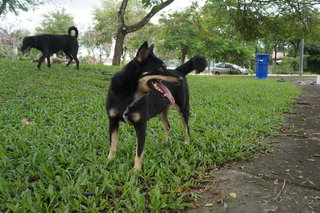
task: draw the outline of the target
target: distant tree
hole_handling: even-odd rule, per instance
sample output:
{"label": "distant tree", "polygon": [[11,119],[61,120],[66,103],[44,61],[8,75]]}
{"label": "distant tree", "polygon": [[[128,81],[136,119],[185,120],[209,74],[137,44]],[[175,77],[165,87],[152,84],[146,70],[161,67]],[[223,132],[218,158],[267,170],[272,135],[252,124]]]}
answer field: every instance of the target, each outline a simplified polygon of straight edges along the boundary
{"label": "distant tree", "polygon": [[84,33],[83,36],[80,37],[80,44],[84,47],[89,51],[89,55],[95,57],[95,51],[98,51],[100,56],[102,57],[103,55],[108,56],[110,55],[111,45],[111,43],[106,42],[102,43],[101,40],[102,33],[92,30]]}
{"label": "distant tree", "polygon": [[[151,23],[148,23],[143,27],[139,30],[128,35],[125,41],[124,45],[124,49],[125,49],[124,53],[128,54],[131,58],[134,57],[139,47],[144,41],[148,41],[151,44],[156,42],[158,38],[157,35],[159,34],[160,28],[159,26]],[[155,49],[159,51],[159,45],[156,44]]]}
{"label": "distant tree", "polygon": [[317,42],[307,42],[305,46],[305,54],[309,55],[309,57],[307,59],[307,71],[314,72],[320,74],[320,45],[319,41]]}
{"label": "distant tree", "polygon": [[252,58],[255,51],[255,41],[247,41],[243,37],[241,33],[237,31],[236,27],[232,23],[232,18],[230,14],[230,7],[223,1],[218,0],[216,1],[208,1],[206,5],[202,9],[200,18],[201,30],[198,38],[202,41],[202,51],[205,56],[209,59],[217,62],[222,61],[235,63],[239,65],[244,65],[249,66]]}
{"label": "distant tree", "polygon": [[[101,42],[110,42],[116,39],[117,31],[118,27],[117,18],[117,14],[119,9],[121,5],[121,0],[103,0],[101,6],[95,8],[93,13],[93,17],[95,21],[94,30],[102,33],[100,37]],[[146,12],[141,1],[136,0],[129,2],[126,11],[125,19],[129,25],[136,23],[146,15]]]}
{"label": "distant tree", "polygon": [[[304,38],[306,41],[315,39],[319,34],[319,24],[320,19],[318,7],[320,5],[320,1],[312,0],[287,0],[283,1],[279,0],[254,0],[250,1],[244,0],[208,0],[203,8],[202,23],[202,28],[206,36],[202,39],[206,44],[205,46],[210,47],[211,52],[207,52],[207,56],[216,58],[228,56],[223,49],[227,47],[242,46],[246,49],[252,49],[252,45],[256,44],[255,54],[262,50],[258,48],[263,46],[263,53],[269,53],[283,51],[285,46],[288,50],[289,56],[296,58],[299,54],[299,46],[301,38]],[[231,40],[234,45],[222,45],[227,43],[231,44]]]}
{"label": "distant tree", "polygon": [[20,29],[16,30],[12,25],[5,25],[1,24],[0,27],[0,57],[10,58],[15,60],[18,56],[19,47],[21,46],[21,42],[23,38],[23,37],[28,36],[30,32],[26,30]]}
{"label": "distant tree", "polygon": [[190,7],[183,11],[173,13],[159,20],[161,31],[160,30],[158,38],[161,42],[164,48],[170,51],[176,51],[180,53],[179,55],[180,63],[183,64],[187,56],[193,55],[197,53],[201,45],[201,41],[199,38],[199,25],[198,18],[196,10],[196,5],[191,7]]}
{"label": "distant tree", "polygon": [[[154,15],[167,6],[175,0],[137,0],[134,5],[143,5],[145,9],[148,7],[152,7],[149,13],[134,22],[131,21],[136,19],[135,18],[140,16],[132,17],[127,15],[131,12],[128,9],[129,0],[122,0],[120,5],[117,10],[116,10],[112,12],[113,9],[112,2],[108,1],[105,2],[106,8],[110,7],[111,10],[108,9],[109,12],[104,13],[103,11],[96,10],[95,14],[95,18],[99,23],[100,17],[99,19],[97,15],[101,16],[106,15],[106,24],[101,27],[105,26],[106,31],[105,31],[100,28],[98,31],[105,32],[110,35],[109,38],[115,38],[116,43],[115,46],[113,60],[113,65],[119,65],[120,63],[121,57],[123,53],[123,46],[125,39],[127,35],[134,32],[138,30],[147,24]],[[108,13],[112,14],[116,13],[114,12],[117,11],[116,21],[114,20],[114,16],[110,16]],[[113,26],[116,22],[116,31],[109,29],[114,29]],[[113,1],[117,3],[119,1]]]}
{"label": "distant tree", "polygon": [[42,3],[44,1],[38,0],[2,0],[2,2],[0,4],[0,16],[5,14],[8,12],[12,12],[16,14],[16,15],[18,14],[18,10],[26,11]]}
{"label": "distant tree", "polygon": [[74,25],[74,20],[72,16],[66,12],[65,8],[60,10],[56,11],[43,15],[43,19],[40,23],[40,27],[35,28],[36,34],[67,34],[68,32],[68,28]]}

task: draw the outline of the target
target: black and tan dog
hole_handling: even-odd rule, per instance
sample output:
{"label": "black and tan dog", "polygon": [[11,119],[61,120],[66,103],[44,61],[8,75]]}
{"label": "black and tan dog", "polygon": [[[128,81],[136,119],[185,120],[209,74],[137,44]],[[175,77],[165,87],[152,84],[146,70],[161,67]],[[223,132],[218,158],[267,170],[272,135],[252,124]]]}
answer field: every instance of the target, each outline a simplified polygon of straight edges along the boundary
{"label": "black and tan dog", "polygon": [[[23,39],[21,50],[25,56],[29,55],[30,49],[35,48],[41,51],[42,54],[36,67],[38,69],[40,69],[41,65],[45,58],[47,58],[48,66],[49,68],[51,66],[50,61],[50,56],[55,53],[61,50],[64,52],[69,59],[69,62],[65,65],[67,66],[71,63],[74,58],[76,62],[77,69],[79,69],[79,61],[77,57],[78,49],[79,47],[77,39],[78,35],[78,29],[73,26],[68,29],[68,35],[58,35],[46,34],[34,36],[28,36]],[[72,31],[75,31],[75,35],[73,37],[71,34]]]}
{"label": "black and tan dog", "polygon": [[158,58],[153,52],[153,44],[149,48],[147,41],[140,46],[135,58],[131,61],[121,70],[113,76],[108,93],[106,108],[109,119],[110,149],[108,158],[110,159],[115,155],[118,138],[119,121],[123,121],[134,126],[136,132],[137,144],[136,155],[134,163],[134,170],[139,171],[142,167],[142,160],[146,134],[147,122],[149,119],[159,114],[164,125],[165,139],[168,140],[169,129],[169,125],[167,117],[170,104],[174,105],[181,114],[184,126],[185,143],[190,143],[189,129],[188,125],[189,113],[189,96],[188,87],[185,76],[190,72],[195,69],[199,72],[203,71],[207,65],[206,60],[200,56],[196,56],[192,58],[187,62],[174,70],[168,70],[161,59]]}

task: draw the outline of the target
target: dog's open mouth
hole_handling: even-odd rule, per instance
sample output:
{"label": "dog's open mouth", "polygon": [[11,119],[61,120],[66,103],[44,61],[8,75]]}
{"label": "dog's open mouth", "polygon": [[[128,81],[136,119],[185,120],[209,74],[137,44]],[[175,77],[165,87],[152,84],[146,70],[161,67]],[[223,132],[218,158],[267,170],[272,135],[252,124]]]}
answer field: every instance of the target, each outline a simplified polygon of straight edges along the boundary
{"label": "dog's open mouth", "polygon": [[32,48],[29,47],[25,49],[23,53],[24,56],[28,56],[30,52],[30,49]]}
{"label": "dog's open mouth", "polygon": [[175,100],[169,89],[164,85],[162,84],[160,80],[152,79],[147,82],[148,86],[152,89],[153,92],[163,97],[168,99],[171,105],[173,105],[175,104]]}

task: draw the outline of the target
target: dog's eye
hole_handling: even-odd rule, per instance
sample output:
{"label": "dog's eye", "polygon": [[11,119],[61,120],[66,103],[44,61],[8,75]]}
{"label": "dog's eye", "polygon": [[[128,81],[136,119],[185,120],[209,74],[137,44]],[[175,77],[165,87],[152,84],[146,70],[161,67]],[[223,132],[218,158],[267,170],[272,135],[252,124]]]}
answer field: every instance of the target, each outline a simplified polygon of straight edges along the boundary
{"label": "dog's eye", "polygon": [[166,70],[165,65],[161,65],[159,69],[159,70],[164,72]]}

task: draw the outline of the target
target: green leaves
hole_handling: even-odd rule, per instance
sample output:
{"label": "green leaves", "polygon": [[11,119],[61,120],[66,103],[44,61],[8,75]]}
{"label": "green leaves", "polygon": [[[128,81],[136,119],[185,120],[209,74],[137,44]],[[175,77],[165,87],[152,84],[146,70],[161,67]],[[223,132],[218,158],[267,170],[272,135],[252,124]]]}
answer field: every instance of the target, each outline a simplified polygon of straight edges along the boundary
{"label": "green leaves", "polygon": [[68,33],[68,28],[72,26],[74,26],[74,20],[72,16],[66,12],[66,11],[63,7],[63,9],[46,14],[43,15],[43,19],[40,24],[41,26],[37,28],[36,29],[36,34],[53,34],[64,35]]}

